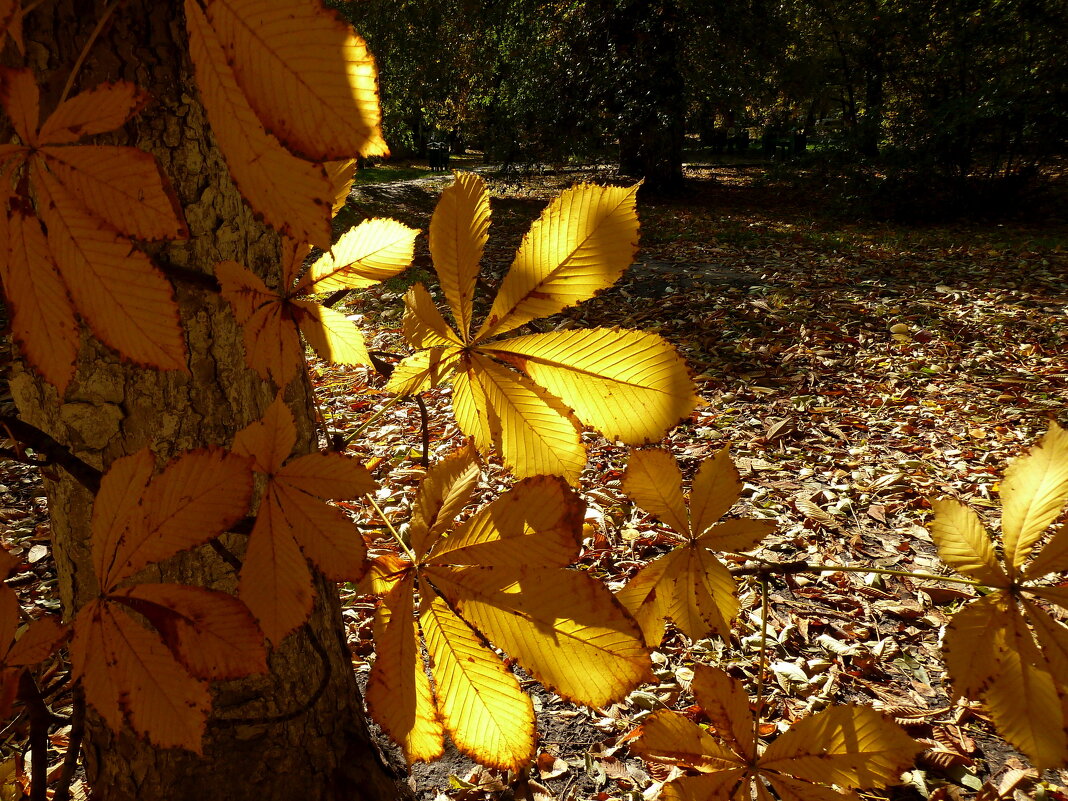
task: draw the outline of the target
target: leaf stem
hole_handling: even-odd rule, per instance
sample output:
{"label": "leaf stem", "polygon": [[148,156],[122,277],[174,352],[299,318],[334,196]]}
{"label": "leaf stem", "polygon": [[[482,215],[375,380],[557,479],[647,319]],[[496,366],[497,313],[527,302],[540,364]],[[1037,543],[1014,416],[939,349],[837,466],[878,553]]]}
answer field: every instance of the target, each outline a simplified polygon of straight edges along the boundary
{"label": "leaf stem", "polygon": [[768,578],[765,573],[759,577],[761,592],[761,634],[757,677],[756,706],[754,717],[754,741],[759,740],[759,731],[764,705],[763,693],[764,689],[764,677],[767,659],[766,652],[769,607]]}
{"label": "leaf stem", "polygon": [[371,495],[369,494],[365,496],[368,501],[382,520],[392,536],[412,562],[414,564],[418,562],[415,554],[405,542],[399,533]]}
{"label": "leaf stem", "polygon": [[103,30],[105,25],[122,0],[117,0],[105,9],[78,56],[72,68],[57,104],[61,104],[66,100],[72,89],[77,75],[84,63],[92,46]]}
{"label": "leaf stem", "polygon": [[864,566],[829,565],[813,564],[802,561],[793,562],[763,562],[760,566],[731,568],[730,573],[735,576],[753,575],[760,576],[785,574],[839,572],[870,573],[927,580],[935,580],[963,584],[975,587],[985,586],[981,582],[962,576],[933,574]]}
{"label": "leaf stem", "polygon": [[346,446],[352,443],[352,441],[364,431],[394,405],[400,400],[401,395],[395,395],[384,404],[365,421],[343,440]]}

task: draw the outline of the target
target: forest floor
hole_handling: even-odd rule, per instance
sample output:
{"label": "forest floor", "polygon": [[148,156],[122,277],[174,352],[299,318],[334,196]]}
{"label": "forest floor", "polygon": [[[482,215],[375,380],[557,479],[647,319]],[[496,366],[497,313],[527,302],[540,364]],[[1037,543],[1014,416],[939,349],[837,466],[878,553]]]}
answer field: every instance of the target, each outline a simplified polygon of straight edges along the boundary
{"label": "forest floor", "polygon": [[[843,220],[827,211],[827,201],[802,185],[772,181],[761,167],[690,169],[691,192],[677,201],[640,203],[641,246],[636,263],[613,288],[538,325],[540,329],[615,326],[655,331],[674,343],[690,365],[705,403],[661,442],[676,455],[688,480],[700,462],[728,444],[746,485],[735,515],[775,518],[778,529],[754,555],[763,559],[944,574],[927,529],[931,498],[948,495],[970,502],[993,528],[999,516],[997,484],[1007,461],[1029,447],[1054,418],[1068,424],[1068,225],[1015,223],[914,228]],[[856,701],[883,709],[931,747],[909,774],[910,785],[866,798],[969,798],[986,784],[986,799],[1032,796],[1038,775],[994,733],[982,709],[950,700],[939,650],[940,631],[970,593],[959,585],[854,572],[828,572],[821,576],[786,576],[769,583],[769,722],[790,722],[834,702]],[[412,780],[424,797],[650,798],[665,773],[629,755],[623,738],[653,708],[687,709],[694,702],[688,688],[695,663],[718,663],[755,688],[761,623],[760,586],[748,578],[739,585],[742,609],[729,642],[670,634],[653,656],[659,682],[604,710],[576,708],[531,682],[540,726],[538,770],[527,785],[478,768],[454,752],[441,762],[415,768]],[[349,431],[376,410],[383,416],[358,440],[357,451],[376,462],[384,511],[398,524],[405,521],[420,476],[420,412],[410,400],[390,406],[380,378],[364,370],[321,369],[318,375],[328,426]],[[627,450],[590,436],[590,460],[580,488],[589,508],[582,564],[617,590],[642,565],[671,547],[661,523],[634,506],[619,489]],[[618,181],[609,171],[569,171],[525,177],[484,172],[492,195],[493,220],[483,270],[483,312],[525,231],[551,197],[576,181]],[[382,352],[401,353],[402,294],[417,280],[439,295],[423,237],[409,273],[351,298],[347,308]],[[411,180],[391,184],[359,184],[349,207],[353,216],[390,216],[425,230],[446,177]],[[427,393],[431,462],[462,444],[445,389]],[[351,598],[350,636],[363,672],[372,658],[369,598]],[[479,500],[488,502],[510,479],[492,470]],[[1048,772],[1042,778],[1053,786],[1068,785],[1068,774]]]}
{"label": "forest floor", "polygon": [[[999,479],[1007,462],[1033,443],[1054,419],[1068,425],[1068,224],[1061,222],[914,227],[844,220],[830,213],[830,200],[802,184],[772,181],[761,167],[690,169],[691,193],[677,200],[641,202],[641,246],[636,263],[612,289],[537,325],[550,328],[613,326],[656,331],[675,345],[691,367],[704,404],[659,443],[676,454],[688,482],[701,462],[727,445],[746,485],[732,516],[772,518],[778,525],[754,558],[949,575],[936,556],[929,532],[930,499],[947,495],[969,502],[996,531]],[[770,580],[765,692],[769,724],[784,726],[831,703],[854,701],[884,710],[929,746],[902,788],[862,794],[867,798],[1033,798],[1040,779],[1047,797],[1067,799],[1068,772],[1037,773],[996,735],[981,707],[951,701],[939,651],[940,632],[969,594],[960,585],[859,572],[826,571],[819,575],[786,575]],[[453,750],[439,763],[414,767],[411,781],[424,799],[651,799],[667,772],[627,753],[626,736],[653,708],[695,711],[689,686],[695,663],[720,664],[755,689],[762,625],[760,584],[749,576],[738,583],[742,608],[729,642],[716,638],[694,641],[672,632],[653,655],[658,682],[605,709],[578,708],[528,680],[539,722],[538,762],[528,781],[480,769]],[[355,452],[375,466],[379,504],[395,524],[406,522],[422,469],[421,414],[414,401],[393,402],[377,373],[314,363],[313,376],[327,429],[347,433],[379,414],[354,443]],[[670,548],[663,524],[628,501],[619,486],[628,451],[590,435],[589,464],[579,488],[588,506],[582,566],[617,589],[644,564]],[[58,609],[40,479],[24,468],[0,462],[0,517],[4,543],[26,562],[14,581],[29,614]],[[485,174],[492,196],[493,221],[479,289],[484,312],[524,233],[552,196],[577,181],[618,181],[606,170],[571,170],[530,176]],[[358,182],[344,215],[346,226],[367,216],[391,216],[425,231],[445,177],[411,169]],[[417,281],[439,294],[423,235],[413,267],[401,277],[350,296],[342,305],[379,350],[403,356],[402,294]],[[463,444],[445,389],[425,393],[431,461]],[[373,658],[370,599],[347,589],[345,617],[358,671],[365,676]],[[475,499],[484,504],[511,482],[505,472],[491,468]],[[15,722],[2,735],[6,755],[25,747],[25,725]],[[386,548],[374,521],[362,518],[373,547]],[[14,765],[5,761],[0,788],[15,786]],[[62,728],[51,738],[57,764],[66,742]],[[41,681],[48,685],[63,669],[56,665]]]}

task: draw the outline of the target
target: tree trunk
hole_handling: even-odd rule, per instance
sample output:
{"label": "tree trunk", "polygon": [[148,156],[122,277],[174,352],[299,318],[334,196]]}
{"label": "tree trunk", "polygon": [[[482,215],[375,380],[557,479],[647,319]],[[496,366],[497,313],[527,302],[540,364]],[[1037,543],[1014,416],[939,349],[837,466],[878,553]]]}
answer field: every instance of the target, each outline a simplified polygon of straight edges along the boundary
{"label": "tree trunk", "polygon": [[[156,749],[129,731],[113,732],[89,709],[83,758],[95,800],[225,798],[229,801],[284,799],[385,801],[402,795],[389,768],[384,764],[368,732],[341,625],[335,587],[319,581],[319,601],[311,623],[273,649],[269,675],[217,684],[202,757],[178,749]],[[91,464],[104,470],[117,458],[150,445],[162,463],[183,450],[213,443],[228,445],[237,429],[258,417],[276,391],[246,367],[240,332],[229,309],[216,293],[191,282],[174,286],[188,340],[190,373],[160,372],[120,362],[113,352],[84,336],[76,376],[63,399],[26,369],[16,369],[10,384],[21,414]],[[256,220],[235,189],[207,126],[192,77],[180,4],[150,0],[110,3],[112,15],[91,47],[72,88],[73,94],[107,80],[129,79],[151,92],[154,102],[112,139],[114,143],[138,146],[158,157],[184,208],[191,235],[188,241],[153,246],[151,254],[158,262],[206,273],[222,258],[246,264],[273,285],[279,280],[279,238]],[[27,59],[42,86],[42,117],[50,112],[107,4],[80,0],[55,0],[31,12],[26,19]],[[89,556],[90,494],[65,474],[47,486],[63,607],[67,618],[99,592]],[[234,590],[233,571],[206,546],[153,569],[153,578]],[[309,385],[303,379],[288,386],[285,397],[296,414],[304,451],[316,447]],[[241,555],[243,536],[226,534],[226,546]]]}

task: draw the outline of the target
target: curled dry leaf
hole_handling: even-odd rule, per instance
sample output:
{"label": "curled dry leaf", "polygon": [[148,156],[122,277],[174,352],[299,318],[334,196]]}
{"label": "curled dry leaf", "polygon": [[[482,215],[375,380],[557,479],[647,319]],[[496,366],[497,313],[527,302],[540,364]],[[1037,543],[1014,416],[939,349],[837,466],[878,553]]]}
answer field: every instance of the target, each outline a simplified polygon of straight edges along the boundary
{"label": "curled dry leaf", "polygon": [[386,389],[408,395],[445,383],[452,383],[454,412],[461,428],[483,452],[498,450],[507,466],[519,477],[554,473],[575,484],[587,458],[579,433],[586,426],[633,445],[658,439],[693,410],[699,401],[685,366],[671,345],[655,334],[614,329],[551,332],[497,341],[492,338],[588,299],[617,280],[634,258],[638,233],[635,186],[627,188],[581,185],[565,191],[546,208],[527,234],[485,320],[472,336],[472,297],[489,226],[489,200],[482,178],[472,174],[458,174],[455,183],[444,191],[431,221],[430,252],[456,328],[451,327],[437,310],[424,287],[417,285],[406,295],[405,337],[418,352],[401,362]]}
{"label": "curled dry leaf", "polygon": [[[372,716],[402,747],[409,761],[431,760],[440,755],[446,730],[459,749],[484,766],[515,770],[526,766],[534,756],[534,715],[530,699],[487,641],[504,650],[541,682],[569,700],[598,707],[624,696],[649,675],[649,658],[634,624],[603,585],[580,571],[567,569],[579,553],[583,504],[559,477],[540,476],[525,480],[450,532],[451,519],[465,504],[480,476],[471,451],[459,451],[431,469],[423,483],[411,518],[410,557],[387,556],[374,560],[361,588],[380,596],[373,621],[376,656],[366,694]],[[433,688],[421,655],[420,633],[426,648]]]}

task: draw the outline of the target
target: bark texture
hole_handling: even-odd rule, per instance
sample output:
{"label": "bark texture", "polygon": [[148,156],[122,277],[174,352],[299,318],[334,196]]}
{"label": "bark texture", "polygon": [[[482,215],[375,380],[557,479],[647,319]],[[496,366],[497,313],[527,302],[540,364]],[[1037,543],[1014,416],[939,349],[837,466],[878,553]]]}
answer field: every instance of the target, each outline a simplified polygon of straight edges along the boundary
{"label": "bark texture", "polygon": [[[84,757],[95,800],[225,798],[229,801],[286,799],[386,801],[402,794],[368,733],[342,630],[335,588],[321,581],[314,621],[272,651],[269,675],[216,685],[203,758],[181,750],[157,750],[128,731],[112,733],[90,709]],[[106,80],[128,79],[150,91],[156,101],[110,141],[145,149],[158,157],[182,204],[191,233],[189,241],[153,246],[149,252],[157,261],[207,273],[222,258],[243,262],[274,285],[279,275],[278,237],[256,220],[235,189],[209,131],[192,77],[180,3],[134,0],[116,3],[57,0],[43,4],[26,18],[27,59],[42,85],[42,115],[49,114],[107,4],[114,7],[101,35],[90,48],[73,85],[74,93]],[[102,470],[117,458],[151,445],[161,464],[183,450],[213,443],[228,445],[237,429],[259,416],[276,391],[246,368],[240,332],[227,305],[214,293],[191,282],[174,284],[189,347],[189,373],[159,372],[130,365],[85,335],[76,376],[63,399],[27,370],[16,371],[10,384],[22,416]],[[64,609],[68,618],[99,591],[90,560],[89,525],[93,497],[66,476],[48,486],[54,543]],[[234,572],[206,547],[148,570],[144,580],[162,579],[233,590]],[[315,448],[308,384],[303,379],[288,386],[285,397],[297,416],[303,450]],[[227,545],[239,555],[245,549],[242,536],[227,535]]]}

